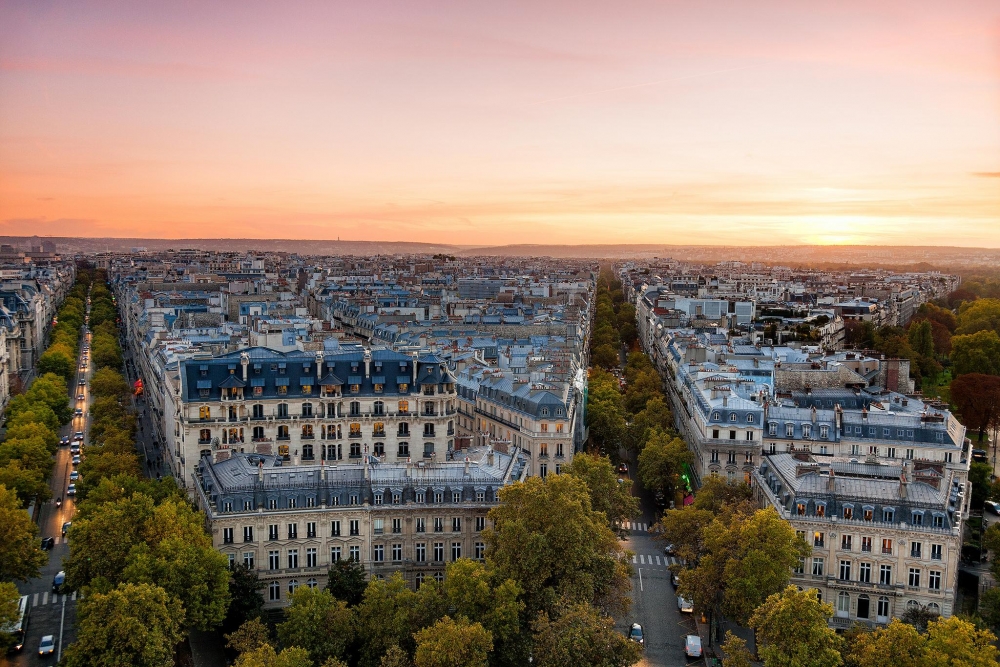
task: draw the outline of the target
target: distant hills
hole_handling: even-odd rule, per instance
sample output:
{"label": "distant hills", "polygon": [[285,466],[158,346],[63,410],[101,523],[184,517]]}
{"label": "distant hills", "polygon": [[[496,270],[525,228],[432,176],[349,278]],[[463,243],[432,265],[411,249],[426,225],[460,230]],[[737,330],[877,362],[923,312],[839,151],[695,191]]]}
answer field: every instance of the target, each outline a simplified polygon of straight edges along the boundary
{"label": "distant hills", "polygon": [[680,260],[714,262],[732,260],[788,265],[845,264],[872,266],[916,265],[921,271],[937,267],[981,265],[1000,261],[1000,249],[924,246],[678,246],[663,244],[632,244],[544,245],[516,244],[493,246],[475,246],[435,243],[359,241],[353,240],[253,239],[169,239],[0,236],[0,242],[25,250],[42,240],[54,242],[60,253],[127,252],[134,248],[143,248],[149,251],[189,248],[216,251],[253,252],[284,252],[305,255],[346,255],[445,254],[464,257],[487,256],[622,259],[672,258]]}

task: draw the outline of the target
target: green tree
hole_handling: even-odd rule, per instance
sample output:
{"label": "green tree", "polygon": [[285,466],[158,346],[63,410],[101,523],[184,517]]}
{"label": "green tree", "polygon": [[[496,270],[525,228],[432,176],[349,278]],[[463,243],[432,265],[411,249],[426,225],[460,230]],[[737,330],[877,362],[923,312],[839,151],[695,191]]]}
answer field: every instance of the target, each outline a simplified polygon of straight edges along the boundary
{"label": "green tree", "polygon": [[588,394],[586,412],[586,423],[590,430],[590,440],[598,446],[616,450],[625,438],[627,426],[620,388],[618,381],[613,375],[599,368],[592,368],[588,382]]}
{"label": "green tree", "polygon": [[19,439],[10,439],[0,443],[0,466],[5,466],[14,461],[19,462],[24,469],[44,471],[46,476],[51,472],[52,464],[52,456],[44,440],[38,437]]}
{"label": "green tree", "polygon": [[944,667],[998,667],[997,659],[996,636],[988,630],[980,630],[971,622],[953,616],[949,618],[938,618],[928,622],[925,652],[927,663]]}
{"label": "green tree", "polygon": [[562,469],[563,474],[570,474],[583,480],[589,489],[592,509],[605,513],[610,527],[615,528],[624,521],[634,519],[639,513],[639,500],[629,492],[628,486],[620,483],[609,458],[605,456],[577,453],[569,464]]}
{"label": "green tree", "polygon": [[10,581],[15,580],[26,581],[39,575],[39,569],[48,562],[47,556],[39,547],[37,536],[37,527],[21,506],[20,501],[14,492],[0,484],[0,581]]}
{"label": "green tree", "polygon": [[689,505],[681,509],[667,510],[660,521],[659,526],[662,530],[659,537],[662,541],[673,545],[677,556],[684,561],[690,563],[697,562],[705,551],[705,529],[712,524],[715,518],[712,512]]}
{"label": "green tree", "polygon": [[131,393],[131,388],[126,380],[118,371],[111,368],[103,368],[96,371],[93,375],[90,381],[90,387],[92,394],[96,397],[112,397],[122,399],[127,399]]}
{"label": "green tree", "polygon": [[457,621],[463,618],[471,622],[477,622],[490,632],[499,650],[505,642],[514,641],[520,630],[520,615],[525,606],[519,599],[521,590],[512,579],[501,580],[490,564],[480,563],[464,557],[448,564],[441,590],[446,607]]}
{"label": "green tree", "polygon": [[0,468],[0,485],[4,486],[9,490],[15,492],[22,506],[26,507],[33,501],[44,502],[50,499],[52,494],[46,479],[45,471],[24,467],[20,461],[14,460]]}
{"label": "green tree", "polygon": [[434,624],[416,633],[415,638],[416,642],[415,663],[416,667],[486,667],[489,654],[493,647],[492,635],[478,623],[470,623],[464,619],[454,620],[446,616]]}
{"label": "green tree", "polygon": [[290,597],[291,602],[285,611],[285,621],[277,626],[278,637],[284,646],[296,646],[306,649],[312,659],[318,663],[333,657],[342,659],[353,635],[352,614],[346,603],[333,597],[329,591],[300,586]]}
{"label": "green tree", "polygon": [[978,609],[979,614],[989,627],[995,631],[1000,628],[1000,588],[994,587],[981,594]]}
{"label": "green tree", "polygon": [[[68,387],[67,382],[64,378],[52,373],[46,373],[37,378],[32,384],[25,396],[32,402],[40,402],[46,405],[55,413],[62,424],[69,423],[73,415],[73,409],[69,406],[68,395]],[[58,426],[53,429],[58,431]]]}
{"label": "green tree", "polygon": [[970,465],[968,477],[972,492],[971,505],[973,509],[982,509],[983,506],[991,487],[992,465],[984,463],[974,462]]}
{"label": "green tree", "polygon": [[49,429],[45,424],[37,422],[26,422],[23,420],[18,420],[17,424],[8,426],[6,433],[6,440],[13,440],[37,438],[41,440],[45,445],[49,452],[54,454],[58,450],[59,444],[59,437],[56,432]]}
{"label": "green tree", "polygon": [[264,598],[260,592],[264,587],[264,583],[260,581],[257,571],[241,564],[234,564],[230,568],[230,579],[229,586],[230,600],[224,624],[226,628],[237,628],[254,619],[260,619],[263,615]]}
{"label": "green tree", "polygon": [[527,612],[533,616],[540,610],[551,608],[560,597],[570,602],[589,601],[607,613],[623,613],[628,609],[631,567],[617,538],[608,526],[605,516],[591,508],[589,492],[584,481],[569,475],[554,475],[544,479],[533,477],[500,490],[500,504],[489,511],[494,527],[483,532],[488,547],[487,556],[501,577],[514,580],[523,589]]}
{"label": "green tree", "polygon": [[642,652],[639,646],[614,629],[612,618],[601,615],[593,606],[586,603],[580,603],[553,610],[554,618],[544,611],[540,612],[532,624],[534,639],[533,658],[538,667],[562,667],[568,665],[586,665],[594,667],[626,667],[639,661]]}
{"label": "green tree", "polygon": [[961,335],[972,334],[982,331],[992,331],[1000,334],[1000,299],[986,298],[964,303],[959,308],[957,319],[956,333]]}
{"label": "green tree", "polygon": [[33,400],[23,394],[11,399],[8,404],[7,415],[7,423],[8,427],[37,423],[43,425],[53,432],[57,432],[62,424],[59,417],[47,404]]}
{"label": "green tree", "polygon": [[57,344],[52,346],[39,357],[37,367],[38,373],[52,373],[64,378],[68,381],[72,379],[75,373],[75,361],[71,350],[66,349],[65,345]]}
{"label": "green tree", "polygon": [[76,640],[66,651],[66,664],[70,667],[120,667],[127,664],[142,667],[172,667],[175,648],[182,638],[181,623],[184,614],[180,602],[172,598],[161,588],[146,584],[124,584],[106,593],[92,593],[78,603],[78,631]]}
{"label": "green tree", "polygon": [[78,485],[78,496],[81,501],[89,497],[90,491],[101,483],[103,479],[121,476],[139,477],[142,471],[138,461],[137,455],[131,452],[125,453],[118,453],[110,451],[106,451],[103,448],[88,452],[87,458],[80,463],[79,468],[81,479]]}
{"label": "green tree", "polygon": [[934,341],[932,333],[932,327],[929,320],[923,320],[912,324],[908,331],[908,340],[912,349],[919,355],[931,358],[934,354]]}
{"label": "green tree", "polygon": [[844,641],[828,625],[828,620],[833,614],[833,606],[818,601],[815,589],[800,591],[789,585],[783,592],[770,595],[753,613],[749,621],[757,635],[759,643],[758,652],[765,667],[835,667],[843,663],[840,651]]}
{"label": "green tree", "polygon": [[638,458],[638,470],[640,478],[647,489],[662,491],[667,498],[671,497],[679,483],[684,464],[693,462],[693,456],[683,439],[655,429],[647,441]]}
{"label": "green tree", "polygon": [[952,340],[952,350],[951,355],[953,376],[957,376],[968,373],[980,373],[990,375],[1000,375],[1000,337],[993,330],[985,330],[966,335],[956,335]]}
{"label": "green tree", "polygon": [[328,574],[328,583],[326,588],[336,598],[344,601],[351,607],[355,606],[362,601],[367,585],[364,568],[359,562],[353,559],[333,561]]}
{"label": "green tree", "polygon": [[896,667],[900,665],[919,666],[925,664],[925,653],[926,637],[911,626],[894,618],[888,626],[859,633],[850,644],[844,656],[851,667]]}
{"label": "green tree", "polygon": [[386,580],[372,579],[365,590],[362,602],[355,608],[356,634],[362,641],[359,653],[359,666],[364,667],[377,667],[383,655],[394,645],[413,648],[413,633],[425,625],[424,620],[415,618],[418,594],[409,589],[399,573],[393,575]]}

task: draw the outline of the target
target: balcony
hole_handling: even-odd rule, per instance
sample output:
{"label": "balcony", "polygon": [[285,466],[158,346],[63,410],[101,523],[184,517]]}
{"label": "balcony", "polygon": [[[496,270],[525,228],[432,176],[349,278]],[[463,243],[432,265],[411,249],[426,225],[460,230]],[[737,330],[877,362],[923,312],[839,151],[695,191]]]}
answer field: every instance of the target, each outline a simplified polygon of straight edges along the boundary
{"label": "balcony", "polygon": [[211,438],[199,438],[198,443],[199,444],[211,444],[212,440]]}
{"label": "balcony", "polygon": [[278,441],[289,441],[291,437],[287,435],[283,436],[280,435],[276,437],[277,442]]}

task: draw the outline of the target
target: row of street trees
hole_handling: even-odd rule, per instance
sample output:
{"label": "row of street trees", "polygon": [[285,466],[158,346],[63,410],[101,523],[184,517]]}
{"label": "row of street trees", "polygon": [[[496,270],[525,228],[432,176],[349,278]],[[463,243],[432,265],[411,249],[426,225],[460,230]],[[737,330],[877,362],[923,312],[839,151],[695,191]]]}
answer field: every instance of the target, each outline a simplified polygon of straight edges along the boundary
{"label": "row of street trees", "polygon": [[[672,498],[680,483],[685,466],[693,460],[686,444],[673,429],[673,419],[659,374],[647,355],[639,349],[633,334],[629,343],[618,332],[635,332],[635,307],[624,301],[620,283],[610,270],[606,268],[601,271],[598,281],[594,329],[591,346],[593,366],[590,370],[586,415],[590,443],[599,450],[617,457],[620,449],[637,453],[639,477],[646,488],[664,494],[664,498]],[[632,347],[620,376],[616,374],[619,363],[618,352],[623,342]],[[615,347],[615,356],[599,355],[598,350]]]}
{"label": "row of street trees", "polygon": [[[12,398],[6,410],[6,432],[0,447],[0,627],[5,627],[16,617],[19,594],[14,580],[25,581],[39,575],[40,567],[48,561],[38,539],[38,530],[27,508],[50,499],[49,481],[53,470],[53,456],[59,448],[59,428],[72,420],[68,383],[75,373],[77,351],[84,320],[86,295],[93,276],[89,270],[78,271],[77,280],[60,306],[50,337],[51,344],[41,356],[36,370],[39,375],[25,392]],[[0,651],[5,649],[11,637],[0,632]]]}
{"label": "row of street trees", "polygon": [[96,369],[91,380],[91,419],[86,457],[80,467],[77,513],[69,533],[71,551],[64,563],[68,588],[85,593],[78,606],[78,639],[66,651],[66,663],[72,667],[84,667],[129,664],[144,667],[173,665],[177,646],[191,627],[208,629],[222,622],[230,603],[229,585],[230,575],[225,558],[215,550],[204,528],[204,515],[196,511],[171,478],[160,482],[143,479],[135,444],[136,419],[131,408],[131,389],[122,374],[115,306],[102,271],[97,273],[91,295],[91,359]]}

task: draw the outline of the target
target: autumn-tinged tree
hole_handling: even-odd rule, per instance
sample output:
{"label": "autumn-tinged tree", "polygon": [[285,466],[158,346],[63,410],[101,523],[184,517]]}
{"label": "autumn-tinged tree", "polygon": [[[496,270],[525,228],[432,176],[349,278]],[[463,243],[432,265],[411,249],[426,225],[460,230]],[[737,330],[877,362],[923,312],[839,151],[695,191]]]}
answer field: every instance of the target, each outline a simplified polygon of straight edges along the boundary
{"label": "autumn-tinged tree", "polygon": [[19,619],[19,605],[20,593],[17,588],[12,582],[0,581],[0,652],[4,651],[8,648],[13,645],[13,636],[2,631],[3,628],[9,627]]}
{"label": "autumn-tinged tree", "polygon": [[15,493],[0,484],[0,581],[10,581],[15,580],[26,581],[39,575],[39,570],[48,560],[47,555],[40,550],[37,538],[38,529],[24,509]]}
{"label": "autumn-tinged tree", "polygon": [[0,485],[4,486],[10,491],[15,492],[22,505],[26,507],[33,501],[44,502],[50,499],[52,495],[50,488],[46,480],[48,471],[29,468],[24,467],[20,461],[14,460],[4,466],[0,466]]}
{"label": "autumn-tinged tree", "polygon": [[606,516],[592,509],[588,490],[584,481],[569,475],[551,475],[545,479],[534,477],[501,489],[500,503],[488,513],[495,528],[484,531],[488,558],[495,566],[500,576],[514,580],[523,590],[528,613],[533,616],[540,610],[549,609],[561,598],[570,602],[591,602],[608,614],[622,613],[628,609],[631,568],[616,536],[608,526]]}
{"label": "autumn-tinged tree", "polygon": [[356,632],[361,641],[358,664],[362,667],[378,667],[381,658],[391,646],[400,645],[412,650],[413,644],[413,634],[435,619],[418,618],[418,593],[411,590],[398,572],[384,580],[372,579],[365,590],[362,602],[355,608]]}
{"label": "autumn-tinged tree", "polygon": [[998,651],[995,645],[997,637],[987,630],[979,630],[972,622],[953,616],[948,618],[938,618],[928,623],[925,651],[925,664],[946,667],[998,667],[997,659]]}
{"label": "autumn-tinged tree", "polygon": [[783,590],[790,578],[790,573],[801,557],[808,555],[809,548],[788,523],[782,520],[772,507],[745,514],[739,511],[724,512],[702,530],[703,553],[696,566],[681,574],[679,592],[693,601],[698,608],[711,613],[721,601],[721,610],[728,617],[745,624],[755,609],[768,597]]}
{"label": "autumn-tinged tree", "polygon": [[982,442],[987,431],[1000,421],[1000,376],[977,373],[968,373],[955,378],[951,383],[951,398],[957,408],[963,422],[968,428],[976,430],[978,434],[978,441]]}
{"label": "autumn-tinged tree", "polygon": [[726,507],[748,506],[753,503],[753,492],[750,486],[743,481],[731,482],[720,476],[707,476],[695,495],[694,508],[707,510],[717,515]]}
{"label": "autumn-tinged tree", "polygon": [[379,667],[412,667],[413,664],[406,652],[398,646],[395,645],[390,647],[380,660]]}
{"label": "autumn-tinged tree", "polygon": [[306,649],[312,659],[318,663],[332,657],[342,658],[353,636],[353,621],[351,612],[346,603],[333,597],[329,591],[300,586],[290,597],[290,604],[285,610],[285,621],[277,626],[278,637],[284,646],[296,646]]}
{"label": "autumn-tinged tree", "polygon": [[752,667],[754,662],[752,653],[747,646],[746,641],[734,634],[727,629],[724,642],[721,647],[725,656],[722,661],[722,667]]}
{"label": "autumn-tinged tree", "polygon": [[173,667],[175,647],[182,638],[181,623],[184,616],[180,601],[172,597],[159,587],[147,584],[123,584],[105,593],[92,593],[79,602],[77,615],[78,627],[77,640],[67,648],[66,660],[67,667],[120,667],[125,664],[138,667]]}
{"label": "autumn-tinged tree", "polygon": [[861,632],[855,635],[844,655],[848,664],[852,667],[897,667],[901,665],[919,666],[924,662],[925,654],[926,636],[922,635],[912,626],[894,618],[889,625],[871,631]]}
{"label": "autumn-tinged tree", "polygon": [[813,667],[837,667],[843,663],[840,651],[844,641],[827,624],[834,611],[832,605],[819,602],[814,589],[800,591],[789,585],[784,591],[769,596],[754,612],[748,621],[756,633],[759,645],[758,653],[765,667],[786,667],[794,665]]}
{"label": "autumn-tinged tree", "polygon": [[491,633],[495,644],[499,646],[514,639],[520,631],[519,620],[525,605],[519,599],[522,591],[512,579],[502,579],[492,566],[465,558],[447,564],[445,578],[440,589],[444,604],[441,608],[447,608],[451,617],[478,623]]}
{"label": "autumn-tinged tree", "polygon": [[447,616],[415,634],[416,643],[415,662],[416,667],[486,667],[488,663],[488,656],[493,647],[492,635],[478,623],[470,623],[462,618],[456,621]]}
{"label": "autumn-tinged tree", "polygon": [[286,648],[279,653],[269,644],[265,644],[255,649],[241,654],[234,663],[234,667],[315,667],[306,650],[298,647]]}
{"label": "autumn-tinged tree", "polygon": [[266,625],[258,618],[253,618],[240,625],[234,632],[224,635],[227,642],[226,646],[240,654],[258,649],[266,644],[270,643],[270,634]]}
{"label": "autumn-tinged tree", "polygon": [[608,456],[577,453],[569,465],[563,467],[562,472],[580,478],[586,483],[590,493],[592,509],[605,513],[610,527],[615,528],[624,521],[634,519],[639,513],[639,499],[631,494],[628,485],[618,483],[618,477]]}
{"label": "autumn-tinged tree", "polygon": [[576,604],[567,607],[554,609],[551,616],[546,612],[540,612],[532,625],[534,636],[533,662],[541,667],[562,667],[568,665],[587,665],[591,667],[625,667],[635,664],[641,657],[641,650],[638,644],[630,641],[621,633],[615,630],[612,618],[601,615],[592,605]]}

